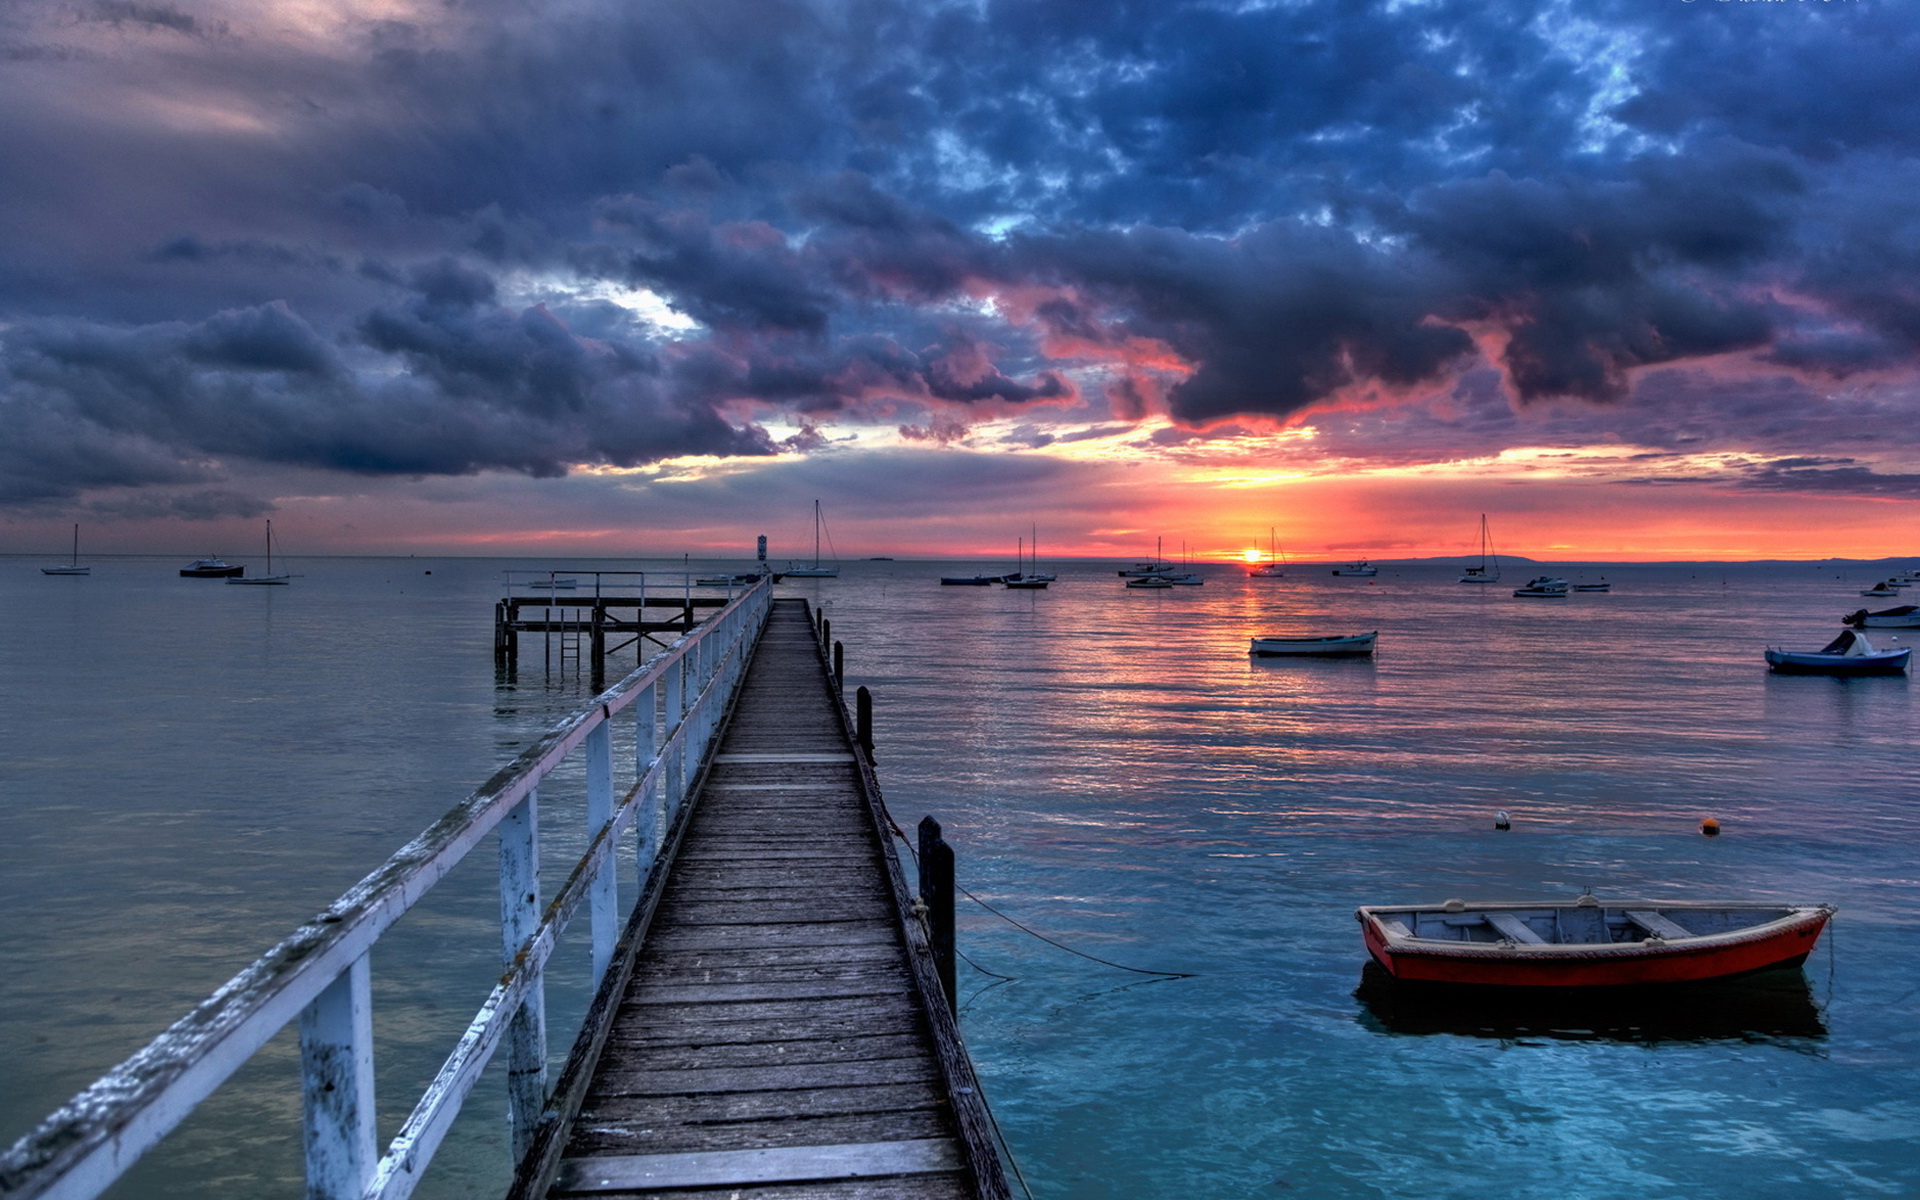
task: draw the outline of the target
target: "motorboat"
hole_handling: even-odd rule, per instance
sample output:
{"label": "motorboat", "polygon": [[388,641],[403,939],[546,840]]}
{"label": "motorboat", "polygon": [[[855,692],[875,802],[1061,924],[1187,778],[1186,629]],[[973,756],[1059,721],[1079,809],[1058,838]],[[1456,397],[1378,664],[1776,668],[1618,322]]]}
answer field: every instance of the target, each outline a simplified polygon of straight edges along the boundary
{"label": "motorboat", "polygon": [[1920,605],[1903,605],[1875,612],[1862,609],[1842,617],[1843,624],[1856,627],[1920,628]]}
{"label": "motorboat", "polygon": [[1487,519],[1484,513],[1480,516],[1480,565],[1466,567],[1457,582],[1470,584],[1497,583],[1501,578],[1497,556],[1492,547]]}
{"label": "motorboat", "polygon": [[735,573],[701,577],[694,580],[694,586],[705,587],[730,587],[750,586],[759,582],[763,575],[759,573]]}
{"label": "motorboat", "polygon": [[1205,582],[1204,578],[1197,573],[1187,572],[1185,573],[1175,574],[1164,577],[1170,584],[1178,586],[1202,586]]}
{"label": "motorboat", "polygon": [[42,575],[59,576],[90,576],[91,567],[78,564],[77,557],[78,533],[79,525],[75,524],[73,528],[73,539],[70,563],[64,565],[44,566],[40,568]]}
{"label": "motorboat", "polygon": [[1373,653],[1378,630],[1361,634],[1345,635],[1254,637],[1250,639],[1249,655],[1256,657],[1294,656],[1307,657],[1345,657],[1368,656]]}
{"label": "motorboat", "polygon": [[1617,987],[1701,982],[1803,963],[1836,910],[1833,906],[1743,902],[1603,901],[1588,893],[1573,901],[1472,903],[1456,899],[1428,905],[1359,907],[1356,913],[1369,954],[1397,980],[1497,987],[1556,988]]}
{"label": "motorboat", "polygon": [[1602,581],[1591,583],[1575,583],[1571,585],[1571,590],[1575,592],[1602,593],[1608,593],[1611,589],[1611,583]]}
{"label": "motorboat", "polygon": [[1768,647],[1764,654],[1771,671],[1778,673],[1842,675],[1849,676],[1902,674],[1907,670],[1912,653],[1912,648],[1881,649],[1874,646],[1862,632],[1851,628],[1842,631],[1834,640],[1818,651],[1800,652]]}
{"label": "motorboat", "polygon": [[1160,574],[1133,577],[1126,580],[1124,587],[1131,589],[1170,589],[1175,585],[1169,576]]}
{"label": "motorboat", "polygon": [[578,588],[579,582],[576,578],[564,577],[549,577],[549,578],[530,581],[526,586],[534,589],[557,590],[569,590]]}
{"label": "motorboat", "polygon": [[1007,576],[1001,580],[1003,585],[1009,589],[1018,590],[1041,590],[1046,588],[1052,580],[1034,575]]}
{"label": "motorboat", "polygon": [[1378,568],[1363,559],[1334,568],[1330,573],[1334,576],[1359,577],[1372,577],[1378,575]]}
{"label": "motorboat", "polygon": [[1530,598],[1565,598],[1570,592],[1570,583],[1564,578],[1541,576],[1531,580],[1526,584],[1512,592],[1513,597]]}
{"label": "motorboat", "polygon": [[1859,594],[1864,597],[1877,598],[1891,598],[1899,595],[1903,585],[1891,580],[1876,583],[1872,588],[1862,590]]}
{"label": "motorboat", "polygon": [[245,570],[244,565],[232,565],[216,557],[200,558],[178,571],[181,577],[204,578],[225,578],[241,576]]}
{"label": "motorboat", "polygon": [[1002,576],[975,575],[960,577],[941,577],[940,582],[942,586],[977,586],[984,587],[1002,581]]}
{"label": "motorboat", "polygon": [[1116,572],[1120,577],[1130,579],[1169,576],[1175,573],[1174,566],[1165,560],[1161,552],[1161,539],[1157,538],[1155,559],[1135,563],[1132,567]]}

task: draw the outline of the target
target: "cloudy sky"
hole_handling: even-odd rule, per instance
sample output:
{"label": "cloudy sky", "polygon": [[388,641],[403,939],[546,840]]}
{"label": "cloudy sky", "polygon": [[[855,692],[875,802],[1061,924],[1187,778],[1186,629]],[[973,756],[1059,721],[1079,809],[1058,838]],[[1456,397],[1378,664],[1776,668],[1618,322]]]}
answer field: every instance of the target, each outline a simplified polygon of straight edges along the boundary
{"label": "cloudy sky", "polygon": [[1386,556],[1468,550],[1486,511],[1503,549],[1562,557],[1770,557],[1920,553],[1920,14],[1901,0],[1583,0],[1522,5],[1411,0],[980,0],[11,0],[0,8],[0,551],[62,549],[72,521],[99,551],[244,549],[268,515],[295,552],[734,552],[765,531],[781,550],[805,538],[817,496],[842,554],[1001,553],[1033,523],[1047,550],[1136,556],[1160,538],[1219,555],[1277,534],[1295,553]]}

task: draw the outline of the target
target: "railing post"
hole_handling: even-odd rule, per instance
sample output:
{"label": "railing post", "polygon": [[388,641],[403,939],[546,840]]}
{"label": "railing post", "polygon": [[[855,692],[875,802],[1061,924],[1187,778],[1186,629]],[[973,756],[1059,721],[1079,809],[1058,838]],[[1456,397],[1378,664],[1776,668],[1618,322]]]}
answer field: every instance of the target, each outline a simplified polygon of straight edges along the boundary
{"label": "railing post", "polygon": [[844,647],[842,642],[837,640],[833,642],[832,669],[834,684],[836,692],[843,691],[844,677]]}
{"label": "railing post", "polygon": [[856,689],[856,709],[855,742],[865,754],[870,763],[874,759],[873,741],[872,698],[869,689],[863,685]]}
{"label": "railing post", "polygon": [[923,818],[918,827],[919,853],[919,894],[926,911],[929,941],[942,987],[951,1011],[957,1011],[955,953],[955,875],[953,851],[943,838],[940,824],[930,815]]}
{"label": "railing post", "polygon": [[[612,959],[619,932],[619,918],[616,857],[610,854],[596,873],[589,892],[590,912],[592,978],[596,989]],[[603,709],[601,722],[589,732],[585,741],[587,794],[586,801],[587,834],[590,841],[613,817],[612,756],[610,718]]]}
{"label": "railing post", "polygon": [[684,658],[678,658],[669,664],[664,674],[665,683],[663,719],[663,744],[666,763],[663,805],[668,817],[677,812],[681,798],[683,757],[676,746],[670,744],[680,724],[684,709],[682,703],[684,676]]}
{"label": "railing post", "polygon": [[[661,832],[658,811],[658,783],[644,787],[637,806],[635,825],[635,843],[637,867],[637,886],[644,892]],[[635,701],[635,778],[643,781],[655,760],[657,750],[658,684],[649,684]]]}
{"label": "railing post", "polygon": [[[500,903],[503,956],[509,969],[540,923],[541,911],[539,872],[538,791],[531,791],[499,824]],[[517,1165],[530,1145],[546,1100],[546,1040],[544,1004],[544,970],[534,971],[527,995],[506,1031],[509,1116],[513,1160]]]}
{"label": "railing post", "polygon": [[363,954],[302,1010],[299,1025],[303,1091],[306,1200],[360,1200],[379,1159],[376,1130],[369,957]]}

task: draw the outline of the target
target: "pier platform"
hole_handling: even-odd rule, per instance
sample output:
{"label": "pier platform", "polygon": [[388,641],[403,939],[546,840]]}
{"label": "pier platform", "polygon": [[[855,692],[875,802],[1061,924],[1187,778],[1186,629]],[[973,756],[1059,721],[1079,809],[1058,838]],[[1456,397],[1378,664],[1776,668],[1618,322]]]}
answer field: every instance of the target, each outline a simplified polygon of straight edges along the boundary
{"label": "pier platform", "polygon": [[867,751],[858,745],[805,601],[775,600],[716,750],[632,920],[511,1194],[514,1200],[718,1196],[738,1200],[956,1200],[1009,1195],[986,1109],[958,1036],[911,890],[894,853]]}

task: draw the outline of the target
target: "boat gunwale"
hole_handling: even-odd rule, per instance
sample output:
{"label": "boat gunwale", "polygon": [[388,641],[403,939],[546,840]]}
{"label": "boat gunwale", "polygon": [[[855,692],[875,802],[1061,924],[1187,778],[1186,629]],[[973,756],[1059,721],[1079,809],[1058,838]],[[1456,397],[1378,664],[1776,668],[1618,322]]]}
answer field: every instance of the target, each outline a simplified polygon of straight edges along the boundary
{"label": "boat gunwale", "polygon": [[[1393,932],[1378,918],[1383,914],[1445,912],[1443,907],[1430,904],[1358,907],[1355,917],[1391,952],[1438,958],[1461,959],[1578,961],[1684,955],[1708,952],[1774,939],[1808,922],[1823,927],[1838,911],[1832,904],[1778,904],[1692,901],[1665,903],[1607,903],[1594,906],[1604,911],[1722,911],[1744,909],[1787,909],[1785,916],[1737,930],[1672,939],[1648,938],[1628,942],[1523,944],[1509,941],[1474,942],[1404,936]],[[1455,915],[1479,912],[1510,912],[1583,908],[1576,902],[1559,901],[1543,903],[1505,902],[1468,905]]]}

